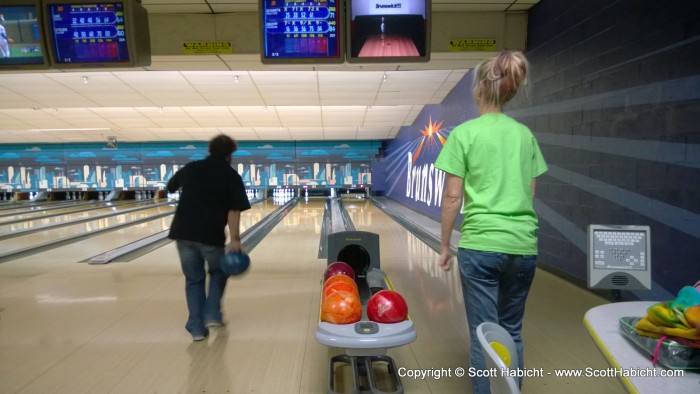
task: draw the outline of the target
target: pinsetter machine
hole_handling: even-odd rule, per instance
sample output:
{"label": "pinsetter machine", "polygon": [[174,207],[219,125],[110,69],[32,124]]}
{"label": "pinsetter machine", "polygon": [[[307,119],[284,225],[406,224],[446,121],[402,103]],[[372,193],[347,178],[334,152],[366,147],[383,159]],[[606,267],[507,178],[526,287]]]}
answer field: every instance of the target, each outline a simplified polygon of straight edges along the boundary
{"label": "pinsetter machine", "polygon": [[[351,366],[354,389],[351,393],[364,393],[381,394],[388,393],[397,394],[404,393],[393,358],[386,355],[387,349],[408,344],[416,340],[416,334],[413,322],[409,318],[398,323],[386,324],[368,321],[366,305],[372,295],[381,290],[394,290],[387,275],[380,269],[379,258],[379,235],[374,233],[361,231],[342,231],[328,235],[328,264],[338,261],[346,262],[354,269],[364,315],[359,322],[351,324],[333,324],[319,321],[315,337],[318,343],[331,347],[345,349],[345,354],[330,357],[329,367],[328,394],[336,394],[335,383],[336,366],[343,364]],[[376,363],[386,364],[393,391],[383,391],[379,389],[374,367]]]}

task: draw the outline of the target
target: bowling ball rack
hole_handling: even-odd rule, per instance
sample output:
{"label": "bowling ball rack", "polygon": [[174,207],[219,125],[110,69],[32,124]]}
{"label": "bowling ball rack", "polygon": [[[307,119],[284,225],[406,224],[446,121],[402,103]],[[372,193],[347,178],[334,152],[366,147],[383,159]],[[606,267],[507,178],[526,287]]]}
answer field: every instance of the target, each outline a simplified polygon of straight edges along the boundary
{"label": "bowling ball rack", "polygon": [[[369,393],[374,394],[400,394],[404,392],[394,360],[386,354],[388,349],[412,343],[417,338],[414,325],[410,318],[398,323],[386,324],[369,321],[367,317],[366,306],[372,295],[381,290],[395,290],[386,273],[379,268],[378,256],[379,240],[376,234],[357,231],[333,233],[329,238],[329,264],[335,261],[339,255],[356,255],[352,253],[344,253],[348,247],[354,247],[367,252],[368,257],[362,260],[368,265],[356,270],[356,280],[363,309],[362,320],[352,324],[333,324],[321,321],[320,316],[315,337],[317,342],[330,347],[344,349],[344,354],[333,356],[329,359],[328,394],[338,394],[336,387],[337,367],[341,365],[350,366],[352,371],[353,394]],[[393,391],[384,391],[379,387],[377,373],[379,366],[386,364],[388,382],[382,382]],[[358,265],[348,262],[354,268]]]}

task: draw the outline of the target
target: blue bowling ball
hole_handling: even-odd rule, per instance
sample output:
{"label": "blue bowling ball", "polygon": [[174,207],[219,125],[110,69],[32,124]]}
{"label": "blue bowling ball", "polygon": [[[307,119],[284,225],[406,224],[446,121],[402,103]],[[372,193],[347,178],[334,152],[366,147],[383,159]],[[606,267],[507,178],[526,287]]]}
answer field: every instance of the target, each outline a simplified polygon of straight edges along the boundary
{"label": "blue bowling ball", "polygon": [[241,252],[231,252],[225,254],[221,262],[221,270],[226,274],[230,276],[240,275],[247,271],[250,264],[250,259],[248,255]]}

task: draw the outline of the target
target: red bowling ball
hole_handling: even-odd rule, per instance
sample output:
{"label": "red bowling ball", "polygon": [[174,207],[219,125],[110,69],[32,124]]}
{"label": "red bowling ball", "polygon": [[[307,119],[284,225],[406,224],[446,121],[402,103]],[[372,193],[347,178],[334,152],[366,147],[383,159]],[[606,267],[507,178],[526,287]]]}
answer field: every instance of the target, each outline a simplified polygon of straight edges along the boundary
{"label": "red bowling ball", "polygon": [[406,320],[408,315],[408,310],[407,305],[403,297],[398,292],[390,290],[381,290],[371,297],[367,304],[367,315],[370,320],[379,323],[397,323]]}
{"label": "red bowling ball", "polygon": [[355,276],[354,271],[350,265],[344,262],[339,261],[330,264],[326,269],[324,275],[324,281],[335,275],[342,274],[346,275],[350,277],[354,280]]}

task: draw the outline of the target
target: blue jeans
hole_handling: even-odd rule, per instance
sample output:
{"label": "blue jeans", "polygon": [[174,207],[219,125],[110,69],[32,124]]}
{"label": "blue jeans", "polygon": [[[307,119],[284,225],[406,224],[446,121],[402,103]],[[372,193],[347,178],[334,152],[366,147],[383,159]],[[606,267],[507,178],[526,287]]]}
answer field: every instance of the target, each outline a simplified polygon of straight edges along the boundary
{"label": "blue jeans", "polygon": [[[224,254],[224,248],[186,240],[177,240],[177,247],[181,262],[181,267],[186,279],[186,297],[189,313],[189,317],[185,327],[192,335],[200,335],[206,332],[205,323],[209,321],[222,321],[221,303],[228,277],[220,270],[220,261]],[[209,290],[207,295],[206,288],[206,281],[205,260],[208,266],[209,278]]]}
{"label": "blue jeans", "polygon": [[[475,329],[483,322],[491,322],[499,324],[511,334],[517,347],[519,368],[524,368],[523,357],[523,346],[521,334],[526,299],[535,274],[536,264],[536,256],[532,255],[524,256],[459,248],[458,253],[458,261],[471,341],[470,366],[479,369],[488,369]],[[472,377],[473,394],[490,393],[489,377]]]}

